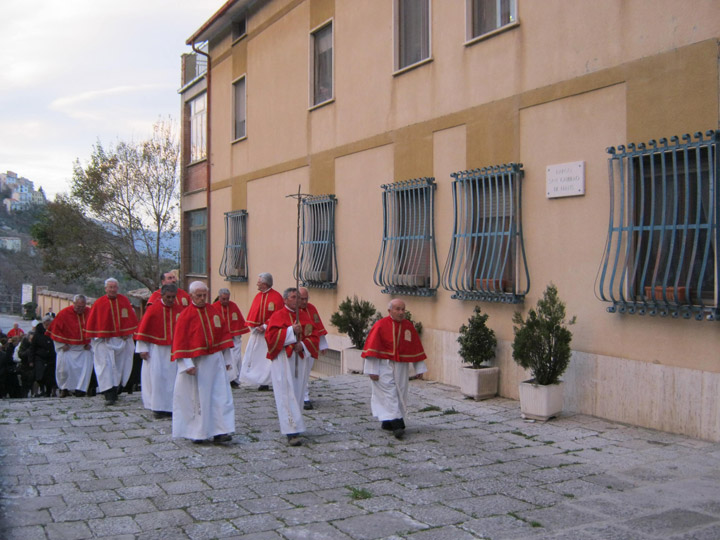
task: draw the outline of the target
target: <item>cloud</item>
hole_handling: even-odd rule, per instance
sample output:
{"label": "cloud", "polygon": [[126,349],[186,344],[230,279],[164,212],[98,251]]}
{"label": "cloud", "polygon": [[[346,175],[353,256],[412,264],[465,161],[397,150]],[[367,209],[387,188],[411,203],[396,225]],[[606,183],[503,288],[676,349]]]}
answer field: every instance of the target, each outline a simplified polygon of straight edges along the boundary
{"label": "cloud", "polygon": [[131,86],[122,86],[82,92],[74,95],[58,98],[52,101],[49,106],[50,109],[65,114],[70,117],[80,119],[84,118],[101,120],[103,116],[92,112],[93,107],[101,106],[105,104],[109,101],[114,101],[120,96],[134,94],[140,94],[144,96],[149,92],[160,91],[166,92],[171,90],[170,86],[166,84],[143,84]]}

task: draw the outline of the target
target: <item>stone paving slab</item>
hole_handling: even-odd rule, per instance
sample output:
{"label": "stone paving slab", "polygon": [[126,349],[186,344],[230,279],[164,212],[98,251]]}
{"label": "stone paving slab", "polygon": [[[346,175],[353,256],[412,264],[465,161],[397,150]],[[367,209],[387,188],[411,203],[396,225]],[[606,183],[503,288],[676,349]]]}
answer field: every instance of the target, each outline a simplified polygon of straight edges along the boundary
{"label": "stone paving slab", "polygon": [[9,540],[106,538],[143,540],[229,538],[265,540],[328,539],[573,539],[720,539],[720,444],[624,425],[582,415],[566,414],[545,424],[521,420],[518,402],[502,398],[480,402],[464,399],[454,387],[423,381],[412,381],[406,437],[400,441],[383,431],[370,413],[368,381],[358,374],[311,381],[315,409],[305,413],[307,428],[301,447],[289,447],[279,432],[272,393],[244,386],[233,391],[238,433],[228,445],[196,445],[171,438],[171,422],[143,409],[139,393],[121,395],[118,405],[107,407],[102,398],[44,398],[0,401],[0,538]]}

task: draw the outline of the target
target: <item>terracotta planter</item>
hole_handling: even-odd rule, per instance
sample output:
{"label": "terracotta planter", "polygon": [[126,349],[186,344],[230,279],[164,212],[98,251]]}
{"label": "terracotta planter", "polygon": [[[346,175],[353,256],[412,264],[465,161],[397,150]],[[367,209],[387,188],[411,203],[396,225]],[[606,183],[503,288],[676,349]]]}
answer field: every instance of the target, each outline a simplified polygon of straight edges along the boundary
{"label": "terracotta planter", "polygon": [[507,292],[511,290],[511,284],[510,280],[504,279],[491,279],[484,278],[480,279],[476,279],[476,290],[484,290],[490,292]]}
{"label": "terracotta planter", "polygon": [[361,357],[362,351],[353,347],[353,348],[342,349],[341,362],[341,373],[363,373],[365,360]]}
{"label": "terracotta planter", "polygon": [[564,382],[562,381],[553,385],[540,385],[534,384],[534,380],[530,380],[519,383],[519,391],[522,417],[524,418],[545,421],[558,415],[563,410],[563,396]]}
{"label": "terracotta planter", "polygon": [[666,301],[681,304],[686,303],[687,297],[687,292],[686,287],[666,287],[665,290],[666,295],[664,299],[663,294],[663,286],[648,287],[645,287],[645,297],[654,301]]}
{"label": "terracotta planter", "polygon": [[496,396],[498,391],[499,371],[499,367],[485,367],[479,368],[465,367],[461,367],[460,387],[461,393],[465,396],[478,400],[488,399]]}

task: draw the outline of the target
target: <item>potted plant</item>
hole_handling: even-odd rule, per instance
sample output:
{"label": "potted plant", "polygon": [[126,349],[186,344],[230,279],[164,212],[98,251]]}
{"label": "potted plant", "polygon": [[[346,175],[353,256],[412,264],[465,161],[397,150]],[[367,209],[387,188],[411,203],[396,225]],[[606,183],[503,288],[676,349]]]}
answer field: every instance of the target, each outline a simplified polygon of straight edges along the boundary
{"label": "potted plant", "polygon": [[476,306],[472,315],[468,320],[468,324],[464,324],[459,328],[460,335],[457,340],[460,346],[458,351],[463,360],[469,366],[461,366],[460,389],[463,395],[478,400],[486,399],[497,395],[499,375],[499,368],[484,365],[495,357],[497,341],[494,331],[487,326],[488,315],[482,313],[480,307]]}
{"label": "potted plant", "polygon": [[556,286],[550,283],[537,303],[537,311],[531,308],[525,320],[518,311],[513,316],[514,329],[513,358],[521,367],[530,370],[532,378],[521,383],[519,388],[522,416],[527,418],[545,421],[561,412],[563,405],[563,383],[560,378],[567,368],[571,358],[571,347],[572,333],[567,327],[575,323],[575,316],[569,321],[565,321],[565,305],[559,298]]}
{"label": "potted plant", "polygon": [[363,345],[374,319],[378,313],[374,305],[370,301],[360,300],[355,295],[352,300],[348,297],[338,305],[338,310],[331,315],[330,323],[337,328],[340,332],[348,335],[353,347],[342,351],[342,373],[358,372],[362,373],[364,366],[364,360],[361,356]]}

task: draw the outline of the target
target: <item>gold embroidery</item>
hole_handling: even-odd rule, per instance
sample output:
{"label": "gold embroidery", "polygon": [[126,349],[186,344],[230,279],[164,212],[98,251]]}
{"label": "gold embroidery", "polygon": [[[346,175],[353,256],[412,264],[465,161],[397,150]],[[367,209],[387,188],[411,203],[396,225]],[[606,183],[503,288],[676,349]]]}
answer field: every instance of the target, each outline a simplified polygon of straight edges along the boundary
{"label": "gold embroidery", "polygon": [[232,319],[233,321],[237,321],[238,319],[237,313],[233,313],[232,315]]}
{"label": "gold embroidery", "polygon": [[313,329],[313,325],[311,324],[306,324],[305,326],[304,335],[306,336],[310,336],[312,333]]}
{"label": "gold embroidery", "polygon": [[213,320],[214,325],[216,328],[220,328],[221,326],[221,320],[219,315],[214,315]]}
{"label": "gold embroidery", "polygon": [[412,340],[411,333],[409,329],[406,329],[405,332],[405,336],[404,340],[409,342]]}
{"label": "gold embroidery", "polygon": [[318,314],[314,314],[313,317],[314,322],[316,323],[320,322],[320,320]]}
{"label": "gold embroidery", "polygon": [[127,308],[122,308],[121,312],[121,316],[122,318],[126,318],[128,317],[128,313]]}
{"label": "gold embroidery", "polygon": [[273,311],[275,310],[275,306],[274,302],[269,302],[268,305],[268,309],[269,311]]}
{"label": "gold embroidery", "polygon": [[181,303],[186,306],[188,305],[188,302],[187,298],[182,297],[184,298],[181,299]]}

